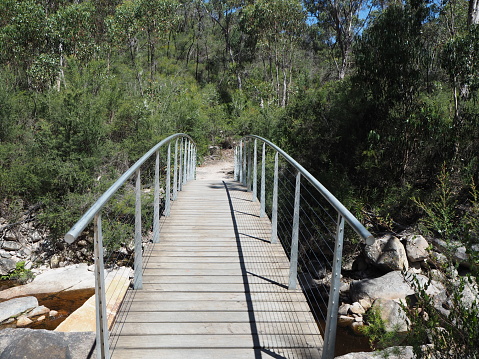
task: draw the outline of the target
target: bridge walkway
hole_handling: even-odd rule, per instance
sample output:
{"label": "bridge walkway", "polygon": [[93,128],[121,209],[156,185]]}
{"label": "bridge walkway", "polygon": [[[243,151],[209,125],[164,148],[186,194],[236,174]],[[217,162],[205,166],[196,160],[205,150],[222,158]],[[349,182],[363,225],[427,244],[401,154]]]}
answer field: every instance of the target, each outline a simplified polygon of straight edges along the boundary
{"label": "bridge walkway", "polygon": [[121,309],[111,337],[112,355],[113,359],[158,358],[180,359],[214,358],[320,358],[323,342],[316,323],[301,290],[287,290],[289,262],[281,244],[270,244],[271,225],[268,218],[259,218],[259,202],[252,202],[252,194],[237,182],[230,180],[206,180],[189,181],[173,204],[170,217],[162,217],[160,243],[149,245],[145,250],[143,286],[141,290],[129,291]]}

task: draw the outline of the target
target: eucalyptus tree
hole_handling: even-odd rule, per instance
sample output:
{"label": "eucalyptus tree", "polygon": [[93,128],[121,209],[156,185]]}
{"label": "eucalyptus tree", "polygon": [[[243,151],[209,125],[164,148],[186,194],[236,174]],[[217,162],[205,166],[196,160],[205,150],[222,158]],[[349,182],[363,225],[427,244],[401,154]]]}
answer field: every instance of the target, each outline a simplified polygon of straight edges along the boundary
{"label": "eucalyptus tree", "polygon": [[298,52],[298,46],[302,39],[305,27],[306,15],[301,2],[298,0],[259,0],[255,2],[247,5],[244,9],[242,21],[244,31],[251,35],[256,37],[257,54],[262,59],[264,76],[266,80],[270,80],[272,91],[276,94],[277,104],[283,108],[287,105],[294,73],[295,69],[295,57]]}
{"label": "eucalyptus tree", "polygon": [[370,10],[371,5],[369,0],[305,0],[305,5],[308,10],[316,19],[319,27],[319,31],[323,32],[327,42],[331,44],[331,49],[333,54],[333,58],[339,80],[344,78],[350,65],[351,59],[352,46],[355,38],[363,27],[366,16],[363,13],[363,19],[360,18],[360,12],[366,13],[367,7]]}

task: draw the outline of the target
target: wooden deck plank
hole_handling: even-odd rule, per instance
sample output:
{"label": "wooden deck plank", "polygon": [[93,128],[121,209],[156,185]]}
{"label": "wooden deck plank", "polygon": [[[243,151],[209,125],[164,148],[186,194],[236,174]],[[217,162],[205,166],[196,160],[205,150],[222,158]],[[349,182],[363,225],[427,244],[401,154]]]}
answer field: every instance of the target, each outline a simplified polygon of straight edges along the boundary
{"label": "wooden deck plank", "polygon": [[187,184],[173,205],[170,217],[162,217],[160,223],[160,244],[148,244],[145,251],[143,289],[129,292],[112,333],[112,359],[157,357],[174,358],[320,358],[322,339],[317,325],[301,290],[288,290],[289,262],[281,244],[270,244],[271,225],[268,218],[259,218],[259,202],[252,202],[252,195],[237,183],[227,182],[229,197],[222,181],[195,181]]}

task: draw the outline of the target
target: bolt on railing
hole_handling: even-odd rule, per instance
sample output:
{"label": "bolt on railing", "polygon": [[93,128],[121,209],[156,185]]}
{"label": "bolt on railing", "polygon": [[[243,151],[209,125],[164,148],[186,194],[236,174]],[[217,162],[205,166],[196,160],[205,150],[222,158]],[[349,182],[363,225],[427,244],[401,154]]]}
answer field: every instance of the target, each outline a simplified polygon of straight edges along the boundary
{"label": "bolt on railing", "polygon": [[253,201],[257,201],[258,163],[258,142],[262,143],[261,159],[260,216],[270,215],[272,225],[271,238],[272,243],[280,241],[290,258],[290,270],[288,285],[289,289],[296,289],[298,278],[314,315],[324,334],[324,344],[321,359],[333,359],[336,336],[343,246],[346,222],[353,231],[347,235],[352,237],[355,231],[359,238],[356,243],[361,240],[372,241],[373,237],[365,227],[315,178],[289,155],[273,143],[258,136],[251,135],[243,137],[235,151],[234,179],[246,186],[247,190],[253,192]]}
{"label": "bolt on railing", "polygon": [[[177,194],[188,181],[195,178],[196,158],[197,153],[195,144],[189,136],[180,133],[168,137],[157,144],[144,155],[115,182],[110,187],[84,214],[81,218],[68,232],[65,236],[66,243],[73,243],[84,231],[87,226],[93,221],[94,240],[94,254],[96,309],[96,342],[97,358],[110,359],[109,338],[109,321],[111,328],[112,321],[107,315],[107,303],[105,282],[104,245],[104,230],[101,225],[109,226],[108,235],[113,238],[113,249],[107,248],[109,252],[121,252],[116,248],[121,240],[130,241],[133,237],[134,251],[134,266],[133,289],[141,289],[143,284],[142,276],[143,268],[143,239],[149,237],[148,230],[144,227],[145,223],[151,223],[148,218],[141,217],[146,206],[141,197],[150,192],[142,188],[142,183],[148,183],[150,187],[154,187],[151,242],[156,243],[160,242],[160,216],[170,216],[171,201],[177,198]],[[128,204],[130,192],[134,192],[134,221],[128,209],[120,208],[124,203]],[[109,218],[111,213],[121,213],[114,216],[114,223],[102,220],[102,212],[107,213]],[[163,172],[160,165],[161,159],[161,151],[165,152],[166,168]],[[162,189],[160,182],[164,185],[164,203],[160,203]],[[134,235],[128,228],[133,227],[134,222]],[[173,174],[173,188],[170,187]],[[172,150],[172,142],[174,142],[174,154]],[[127,242],[125,251],[129,251]],[[171,167],[173,155],[173,172]],[[161,180],[161,172],[165,173]],[[151,169],[154,165],[153,175]],[[120,230],[115,232],[117,226]]]}

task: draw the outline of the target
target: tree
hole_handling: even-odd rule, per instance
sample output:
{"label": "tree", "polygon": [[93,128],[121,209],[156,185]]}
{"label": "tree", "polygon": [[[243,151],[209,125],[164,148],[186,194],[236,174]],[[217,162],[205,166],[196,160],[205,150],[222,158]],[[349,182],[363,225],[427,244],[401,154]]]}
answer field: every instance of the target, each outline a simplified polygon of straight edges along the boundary
{"label": "tree", "polygon": [[305,20],[306,16],[301,3],[296,0],[276,0],[272,1],[260,0],[245,7],[242,21],[244,30],[251,35],[256,34],[258,41],[257,45],[260,49],[259,53],[262,58],[264,69],[265,77],[270,80],[272,88],[276,93],[277,102],[282,108],[287,105],[291,85],[293,78],[295,55],[297,51],[297,46],[302,37],[303,31],[305,27]]}
{"label": "tree", "polygon": [[354,38],[362,27],[364,21],[360,20],[359,13],[364,9],[368,2],[367,0],[304,0],[308,11],[318,20],[318,25],[325,33],[328,42],[332,42],[332,49],[335,50],[336,46],[339,48],[339,62],[333,54],[339,80],[343,79],[350,65],[350,60]]}

